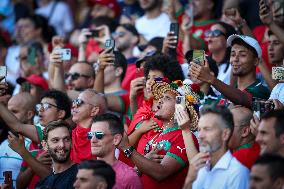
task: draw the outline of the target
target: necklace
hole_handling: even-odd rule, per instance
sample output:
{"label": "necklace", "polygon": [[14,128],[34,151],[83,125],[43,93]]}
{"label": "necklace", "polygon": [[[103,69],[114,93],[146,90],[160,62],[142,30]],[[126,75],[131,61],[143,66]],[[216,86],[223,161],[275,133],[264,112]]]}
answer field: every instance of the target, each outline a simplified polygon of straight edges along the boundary
{"label": "necklace", "polygon": [[144,153],[145,155],[151,151],[157,144],[157,141],[162,134],[163,136],[164,131],[167,130],[171,123],[174,117],[175,116],[172,116],[167,124],[163,126],[162,130],[157,131],[160,132],[156,134],[152,139],[147,142],[144,149]]}

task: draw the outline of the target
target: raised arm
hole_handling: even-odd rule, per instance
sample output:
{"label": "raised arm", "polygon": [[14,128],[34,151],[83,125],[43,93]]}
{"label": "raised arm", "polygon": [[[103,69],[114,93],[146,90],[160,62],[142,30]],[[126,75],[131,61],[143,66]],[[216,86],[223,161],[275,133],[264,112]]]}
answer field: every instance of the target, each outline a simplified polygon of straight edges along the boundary
{"label": "raised arm", "polygon": [[39,143],[40,142],[38,136],[36,128],[34,125],[30,125],[21,123],[7,108],[7,107],[0,103],[0,117],[3,119],[10,129],[18,133],[19,133],[35,142],[35,143]]}
{"label": "raised arm", "polygon": [[264,0],[260,0],[259,3],[259,15],[261,20],[263,24],[267,25],[271,31],[275,34],[280,41],[280,42],[284,44],[284,38],[283,34],[284,30],[273,21],[273,18],[271,9],[265,5],[265,4]]}
{"label": "raised arm", "polygon": [[236,88],[226,84],[219,80],[212,74],[211,75],[210,71],[207,60],[206,62],[205,60],[205,65],[203,66],[196,64],[193,62],[191,62],[190,71],[189,69],[190,73],[191,76],[200,80],[208,83],[213,86],[223,95],[228,99],[235,104],[242,105],[249,108],[251,107],[251,97],[247,94]]}
{"label": "raised arm", "polygon": [[34,157],[31,154],[25,147],[24,144],[24,140],[23,136],[19,135],[19,137],[17,137],[11,133],[9,133],[8,138],[9,142],[9,146],[20,155],[21,155],[24,161],[28,163],[28,164],[31,168],[35,174],[42,178],[43,178],[49,175],[51,170],[47,166],[43,164]]}

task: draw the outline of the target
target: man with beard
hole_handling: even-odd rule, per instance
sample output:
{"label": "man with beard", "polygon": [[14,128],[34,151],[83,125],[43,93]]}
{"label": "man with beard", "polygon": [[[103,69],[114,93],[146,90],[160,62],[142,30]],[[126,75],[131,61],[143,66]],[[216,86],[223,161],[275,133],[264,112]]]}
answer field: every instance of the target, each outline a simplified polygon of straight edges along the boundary
{"label": "man with beard", "polygon": [[237,78],[237,86],[235,87],[230,86],[219,80],[213,75],[210,72],[207,61],[205,61],[205,66],[201,65],[191,62],[191,66],[189,71],[191,76],[200,80],[208,83],[216,89],[226,98],[232,102],[237,105],[242,105],[246,107],[251,108],[252,102],[253,97],[264,99],[269,99],[270,92],[268,88],[264,87],[258,79],[256,79],[256,67],[260,61],[261,55],[261,49],[257,41],[249,36],[239,35],[231,35],[227,40],[227,45],[231,47],[230,63],[232,66],[232,72]]}
{"label": "man with beard", "polygon": [[[38,156],[41,149],[40,144],[42,140],[42,130],[49,122],[60,119],[66,119],[70,117],[71,113],[71,104],[70,100],[66,94],[56,90],[52,90],[46,92],[41,99],[41,103],[36,105],[36,109],[38,113],[39,119],[39,124],[34,125],[32,124],[24,124],[19,120],[0,102],[0,114],[3,119],[11,130],[32,140],[32,142],[28,150],[30,151],[32,156]],[[40,163],[36,166],[37,170],[32,170],[29,166],[34,164],[33,158],[27,158],[22,156],[24,160],[21,170],[17,178],[17,188],[27,188],[25,187],[33,188],[35,183],[40,177],[44,177],[49,174],[50,168],[45,166],[46,162],[42,164]],[[14,143],[19,143],[18,137],[12,135],[14,139]],[[7,87],[3,84],[1,84],[0,87],[5,89]],[[46,159],[48,159],[48,154],[46,154]],[[14,145],[17,147],[18,145]]]}
{"label": "man with beard", "polygon": [[60,189],[65,188],[72,188],[75,181],[77,172],[78,170],[77,165],[72,162],[70,158],[70,153],[72,145],[72,134],[71,130],[70,125],[65,122],[61,120],[57,120],[59,121],[54,121],[49,123],[45,129],[43,135],[43,145],[45,150],[49,152],[52,160],[52,173],[48,176],[38,182],[36,188],[46,187],[51,188],[56,188]]}
{"label": "man with beard", "polygon": [[[29,151],[25,148],[22,135],[16,136],[10,132],[8,137],[10,146],[14,150],[22,156],[24,160],[28,160],[29,165],[32,171],[33,171],[38,175],[45,175],[41,181],[36,185],[36,189],[37,188],[44,186],[59,188],[71,188],[76,177],[77,170],[77,166],[71,161],[70,156],[71,149],[72,145],[72,136],[71,127],[67,122],[60,120],[56,120],[58,121],[53,121],[47,124],[43,132],[43,138],[42,142],[44,150],[50,155],[52,162],[51,167],[46,158],[44,161],[40,161],[32,156]],[[50,168],[52,168],[52,173],[50,176]],[[19,187],[23,188],[22,184]],[[43,173],[39,173],[42,171]]]}
{"label": "man with beard", "polygon": [[236,189],[243,189],[248,187],[249,170],[233,157],[231,153],[228,149],[228,143],[233,131],[234,127],[233,117],[230,111],[224,107],[206,107],[201,110],[201,116],[198,125],[198,134],[199,138],[200,152],[191,159],[190,166],[184,188],[189,189],[210,188],[227,189],[225,188]]}
{"label": "man with beard", "polygon": [[140,5],[141,7],[145,12],[144,16],[140,17],[142,18],[137,19],[135,25],[139,33],[143,36],[146,41],[150,41],[152,38],[157,37],[166,37],[170,27],[170,20],[169,16],[165,13],[162,12],[162,5],[163,1],[161,0],[139,0]]}

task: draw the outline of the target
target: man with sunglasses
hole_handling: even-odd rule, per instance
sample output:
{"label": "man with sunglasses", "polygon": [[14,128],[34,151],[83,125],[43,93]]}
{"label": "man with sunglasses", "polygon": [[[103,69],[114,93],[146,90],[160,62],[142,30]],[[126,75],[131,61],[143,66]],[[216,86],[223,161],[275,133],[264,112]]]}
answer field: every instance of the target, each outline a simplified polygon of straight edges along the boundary
{"label": "man with sunglasses", "polygon": [[72,112],[72,120],[76,125],[72,132],[73,148],[71,154],[71,158],[74,162],[79,163],[83,160],[89,160],[93,158],[91,152],[91,146],[90,142],[86,138],[87,133],[90,131],[93,117],[100,114],[105,113],[107,108],[106,101],[102,94],[98,93],[94,90],[88,89],[79,94],[79,97],[73,101]]}
{"label": "man with sunglasses", "polygon": [[[39,147],[42,140],[42,130],[49,122],[60,119],[66,119],[70,117],[71,113],[71,104],[69,99],[66,94],[56,90],[52,90],[46,92],[41,99],[41,103],[36,106],[39,118],[39,124],[35,125],[28,124],[24,124],[19,120],[0,102],[0,115],[7,124],[11,130],[32,140],[29,150],[33,156],[38,156],[38,154],[40,147]],[[33,170],[29,168],[29,164],[32,164],[32,159],[30,155],[28,158],[29,159],[23,158],[25,162],[23,162],[21,171],[17,179],[17,185],[23,187],[34,187],[37,180],[38,182],[39,177],[36,178],[34,175],[46,176],[47,171],[46,167],[42,166],[37,166],[38,169],[34,172]],[[18,137],[14,136],[14,141],[19,142]]]}
{"label": "man with sunglasses", "polygon": [[91,151],[93,155],[97,156],[97,160],[103,160],[107,163],[112,166],[116,174],[116,180],[115,184],[113,188],[116,189],[132,188],[133,189],[143,189],[140,179],[134,170],[134,169],[125,164],[117,159],[116,155],[116,147],[120,142],[122,138],[124,132],[124,128],[120,119],[116,116],[112,114],[108,113],[94,117],[92,125],[91,130],[87,135],[87,137],[91,142]]}
{"label": "man with sunglasses", "polygon": [[82,91],[88,88],[93,88],[95,75],[93,68],[90,64],[84,63],[77,63],[73,65],[72,65],[69,71],[65,76],[65,80],[67,81],[67,89],[69,90]]}

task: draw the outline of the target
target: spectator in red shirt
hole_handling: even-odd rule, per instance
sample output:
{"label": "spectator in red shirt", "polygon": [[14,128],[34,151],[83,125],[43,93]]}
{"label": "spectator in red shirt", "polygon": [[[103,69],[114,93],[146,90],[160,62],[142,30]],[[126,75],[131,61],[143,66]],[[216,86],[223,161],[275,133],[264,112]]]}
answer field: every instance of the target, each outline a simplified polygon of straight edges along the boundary
{"label": "spectator in red shirt", "polygon": [[247,108],[240,106],[236,106],[231,109],[231,113],[233,114],[234,124],[234,130],[229,142],[229,148],[234,151],[233,152],[233,156],[237,159],[244,165],[248,168],[250,169],[258,156],[259,156],[260,151],[260,147],[255,141],[255,136],[251,133],[250,128],[250,119],[251,121],[253,115],[251,110]]}

